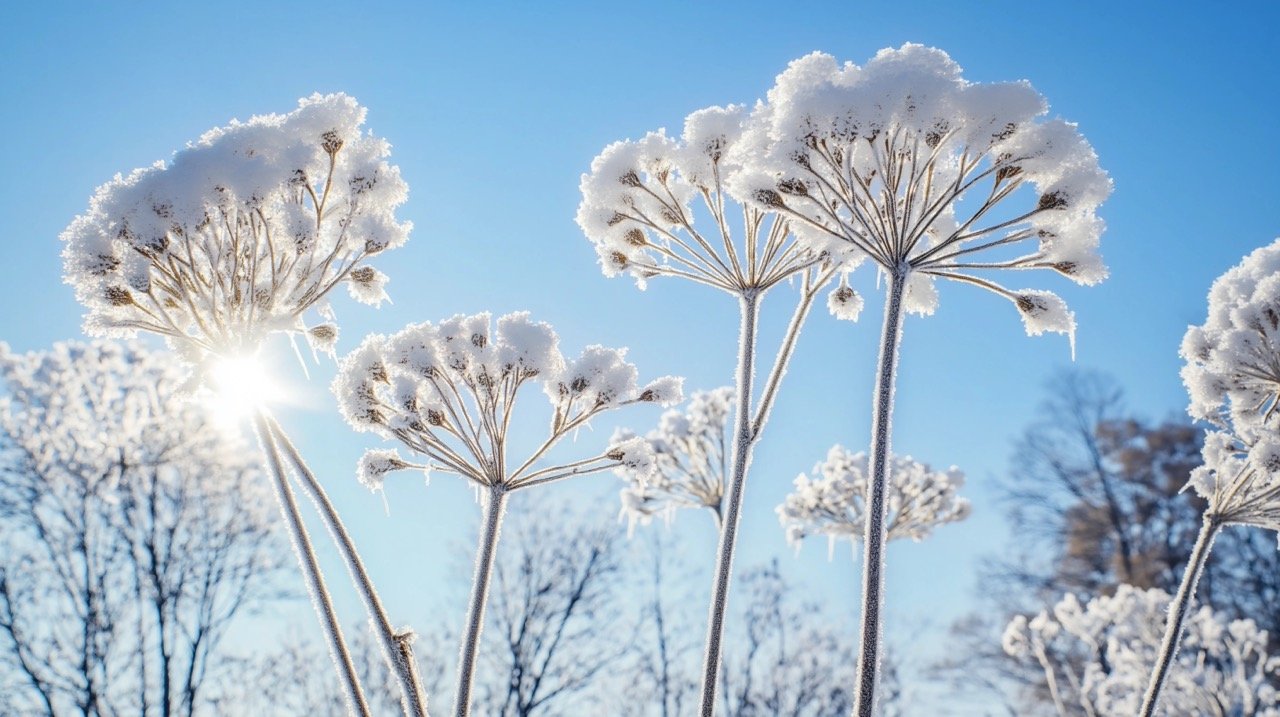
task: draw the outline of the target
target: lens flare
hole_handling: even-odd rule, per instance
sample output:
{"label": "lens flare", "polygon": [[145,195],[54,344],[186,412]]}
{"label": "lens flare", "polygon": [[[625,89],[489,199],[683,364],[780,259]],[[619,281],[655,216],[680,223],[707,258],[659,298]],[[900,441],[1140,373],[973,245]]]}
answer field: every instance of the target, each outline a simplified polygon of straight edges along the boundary
{"label": "lens flare", "polygon": [[255,355],[244,355],[218,358],[208,369],[208,385],[211,390],[210,409],[219,420],[225,423],[236,423],[250,416],[257,409],[280,398],[281,392],[276,381],[271,378],[261,360]]}

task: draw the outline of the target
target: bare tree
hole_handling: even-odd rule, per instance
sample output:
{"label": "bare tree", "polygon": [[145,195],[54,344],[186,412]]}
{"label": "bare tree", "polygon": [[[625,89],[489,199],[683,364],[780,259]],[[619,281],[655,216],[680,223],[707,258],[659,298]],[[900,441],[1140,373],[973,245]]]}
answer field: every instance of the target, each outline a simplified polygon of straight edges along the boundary
{"label": "bare tree", "polygon": [[587,514],[575,515],[563,505],[535,502],[511,516],[518,542],[496,562],[489,631],[481,657],[489,670],[480,678],[481,714],[507,717],[588,713],[602,701],[600,676],[621,661],[633,642],[620,598],[623,576],[619,526],[611,520],[591,519]]}
{"label": "bare tree", "polygon": [[[1003,692],[1016,708],[1010,712],[1033,714],[1038,705],[1052,704],[1042,672],[1010,661],[1000,646],[1000,632],[1016,613],[1036,613],[1070,594],[1093,596],[1112,595],[1121,584],[1175,592],[1200,528],[1204,502],[1192,491],[1182,490],[1199,462],[1203,433],[1188,421],[1175,418],[1154,424],[1134,417],[1125,406],[1120,388],[1105,375],[1074,371],[1053,377],[1041,415],[1019,440],[1004,493],[1013,534],[1018,536],[1018,548],[987,562],[982,580],[986,616],[973,615],[953,627],[953,639],[963,657],[938,666],[959,684],[990,695]],[[1280,637],[1280,609],[1273,600],[1280,594],[1280,560],[1273,541],[1246,529],[1221,534],[1217,553],[1202,582],[1201,599],[1230,618],[1251,617],[1275,640]]]}
{"label": "bare tree", "polygon": [[270,504],[243,443],[215,428],[202,410],[179,396],[185,377],[166,356],[134,345],[61,343],[49,352],[16,356],[0,345],[0,369],[6,395],[0,407],[0,694],[0,710],[7,714],[192,715],[210,705],[209,679],[234,664],[219,648],[234,618],[273,595],[280,545],[263,506]]}

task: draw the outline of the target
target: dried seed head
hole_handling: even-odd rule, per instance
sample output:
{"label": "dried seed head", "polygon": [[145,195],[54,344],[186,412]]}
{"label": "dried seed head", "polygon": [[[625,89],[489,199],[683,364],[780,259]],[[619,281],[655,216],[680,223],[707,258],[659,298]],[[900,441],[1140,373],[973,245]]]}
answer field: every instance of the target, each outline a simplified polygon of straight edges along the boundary
{"label": "dried seed head", "polygon": [[626,219],[622,214],[615,212],[610,218],[607,222],[607,226],[614,226],[620,223]]}
{"label": "dried seed head", "polygon": [[445,422],[445,417],[442,411],[434,409],[429,409],[426,413],[427,422],[433,426],[442,426]]}
{"label": "dried seed head", "polygon": [[1038,209],[1043,210],[1061,209],[1066,208],[1068,203],[1066,197],[1059,192],[1051,192],[1041,196],[1038,203]]}
{"label": "dried seed head", "polygon": [[647,240],[643,231],[638,228],[633,228],[624,233],[624,238],[627,243],[634,246],[644,246],[648,244]]}
{"label": "dried seed head", "polygon": [[127,289],[117,286],[108,286],[104,292],[104,297],[112,306],[123,306],[130,305],[134,303],[131,293]]}
{"label": "dried seed head", "polygon": [[799,196],[807,196],[808,192],[807,185],[803,180],[795,179],[785,179],[778,183],[778,191],[785,194]]}
{"label": "dried seed head", "polygon": [[626,186],[637,188],[641,186],[640,180],[637,174],[634,170],[629,170],[618,178],[621,183]]}
{"label": "dried seed head", "polygon": [[785,204],[778,192],[767,189],[759,189],[755,191],[754,196],[757,201],[771,208],[784,208]]}
{"label": "dried seed head", "polygon": [[1065,276],[1071,277],[1077,273],[1078,267],[1076,263],[1071,261],[1060,261],[1052,265],[1052,268]]}
{"label": "dried seed head", "polygon": [[376,278],[376,270],[371,267],[365,266],[354,268],[349,274],[350,279],[355,282],[361,284],[371,284]]}
{"label": "dried seed head", "polygon": [[625,269],[629,264],[628,258],[622,252],[614,251],[610,253],[609,258],[616,268],[621,269]]}
{"label": "dried seed head", "polygon": [[343,141],[334,130],[324,132],[321,136],[321,145],[324,151],[331,156],[336,154],[343,146]]}

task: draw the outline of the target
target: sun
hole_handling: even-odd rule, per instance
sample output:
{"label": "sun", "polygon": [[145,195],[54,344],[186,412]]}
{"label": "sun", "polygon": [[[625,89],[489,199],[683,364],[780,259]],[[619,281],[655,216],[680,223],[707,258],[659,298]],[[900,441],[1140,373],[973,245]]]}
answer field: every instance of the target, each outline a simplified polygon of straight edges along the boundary
{"label": "sun", "polygon": [[208,369],[208,385],[211,394],[208,400],[210,409],[219,421],[227,424],[236,423],[252,415],[255,411],[280,398],[282,393],[277,381],[271,377],[257,355],[235,355],[216,358]]}

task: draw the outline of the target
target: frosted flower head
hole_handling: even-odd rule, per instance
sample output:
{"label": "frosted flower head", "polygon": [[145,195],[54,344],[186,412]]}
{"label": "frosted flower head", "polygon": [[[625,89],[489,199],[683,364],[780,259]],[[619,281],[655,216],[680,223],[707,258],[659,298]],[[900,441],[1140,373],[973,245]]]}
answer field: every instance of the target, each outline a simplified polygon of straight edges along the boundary
{"label": "frosted flower head", "polygon": [[[776,510],[789,542],[798,549],[803,539],[809,535],[822,534],[833,540],[844,538],[854,541],[860,540],[864,534],[866,515],[865,497],[868,491],[869,463],[866,452],[852,453],[840,445],[834,445],[825,459],[814,466],[813,479],[803,473],[795,479],[793,491]],[[886,500],[889,515],[886,530],[887,539],[909,538],[918,542],[929,536],[936,526],[962,520],[969,515],[971,508],[968,500],[957,496],[965,478],[957,467],[938,472],[908,456],[893,456],[890,463]]]}
{"label": "frosted flower head", "polygon": [[86,213],[77,217],[62,234],[65,277],[87,309],[84,328],[93,335],[131,335],[144,330],[162,335],[191,356],[251,354],[268,334],[277,331],[306,331],[303,314],[320,306],[330,290],[344,282],[357,300],[378,305],[385,297],[386,277],[368,264],[375,255],[405,243],[411,225],[396,220],[394,210],[406,200],[407,188],[397,167],[388,164],[389,143],[362,131],[366,111],[347,95],[317,95],[301,100],[294,112],[258,116],[209,131],[165,162],[118,176],[97,190]]}
{"label": "frosted flower head", "polygon": [[1248,441],[1259,435],[1280,433],[1280,239],[1270,245],[1255,250],[1214,282],[1208,296],[1208,317],[1203,325],[1188,327],[1180,352],[1186,363],[1181,375],[1190,395],[1189,413],[1195,418],[1208,421],[1220,427],[1230,427]]}
{"label": "frosted flower head", "polygon": [[[458,315],[441,322],[410,325],[393,335],[372,335],[342,361],[333,387],[342,415],[353,428],[395,440],[428,460],[425,466],[405,465],[456,473],[482,485],[513,489],[566,477],[620,467],[644,472],[650,463],[642,446],[619,442],[592,458],[543,469],[535,465],[554,445],[601,413],[635,403],[663,404],[680,400],[680,379],[666,376],[644,386],[637,382],[637,369],[625,360],[625,351],[590,345],[578,358],[567,362],[560,351],[558,337],[548,324],[531,320],[526,312],[501,316],[495,323],[489,314]],[[545,443],[522,465],[508,455],[508,434],[516,414],[516,400],[527,386],[541,384],[552,413]],[[361,469],[362,482],[380,484],[381,476],[395,468],[389,451],[369,453]]]}
{"label": "frosted flower head", "polygon": [[730,151],[730,161],[742,167],[727,183],[736,198],[785,216],[800,240],[814,251],[851,252],[909,280],[906,310],[930,314],[937,302],[932,283],[942,277],[988,289],[1015,304],[1031,335],[1049,331],[1071,334],[1075,322],[1060,300],[1045,292],[1011,291],[985,277],[996,269],[1047,269],[1080,284],[1095,284],[1107,276],[1097,250],[1103,225],[1094,212],[1112,187],[1090,146],[1071,123],[1045,119],[1048,104],[1027,82],[979,84],[964,80],[959,66],[940,50],[911,44],[883,50],[862,67],[817,52],[792,62],[748,119],[746,132]]}
{"label": "frosted flower head", "polygon": [[794,274],[815,266],[823,257],[796,244],[785,221],[779,221],[772,209],[752,206],[736,207],[723,189],[742,168],[730,159],[744,132],[749,112],[740,105],[706,108],[688,115],[681,138],[668,137],[664,129],[649,133],[639,141],[618,141],[604,149],[581,179],[582,200],[577,213],[578,224],[595,247],[602,270],[608,277],[629,273],[642,288],[651,277],[678,276],[736,293],[768,288]]}
{"label": "frosted flower head", "polygon": [[1192,471],[1188,485],[1209,503],[1207,514],[1224,523],[1251,525],[1280,532],[1280,436],[1264,436],[1248,447],[1232,434],[1214,431],[1207,434],[1202,448],[1203,464]]}
{"label": "frosted flower head", "polygon": [[628,483],[622,490],[622,512],[632,524],[649,522],[656,515],[669,520],[679,508],[707,508],[718,518],[728,476],[731,441],[728,436],[735,405],[732,387],[722,387],[713,390],[693,392],[684,410],[672,409],[663,414],[657,427],[641,438],[629,432],[620,432],[614,439],[644,443],[651,456],[651,464],[639,468],[622,465],[615,472]]}
{"label": "frosted flower head", "polygon": [[[1163,636],[1170,596],[1157,589],[1144,590],[1121,584],[1113,595],[1096,597],[1084,603],[1068,594],[1050,610],[1031,618],[1017,615],[1007,626],[1002,643],[1005,652],[1014,659],[1051,672],[1064,703],[1083,705],[1088,713],[1104,717],[1121,717],[1138,713]],[[1267,633],[1250,620],[1230,621],[1206,606],[1191,614],[1180,651],[1161,698],[1163,712],[1171,715],[1212,714],[1276,714],[1280,704],[1270,683],[1280,674],[1280,661],[1267,654]]]}

